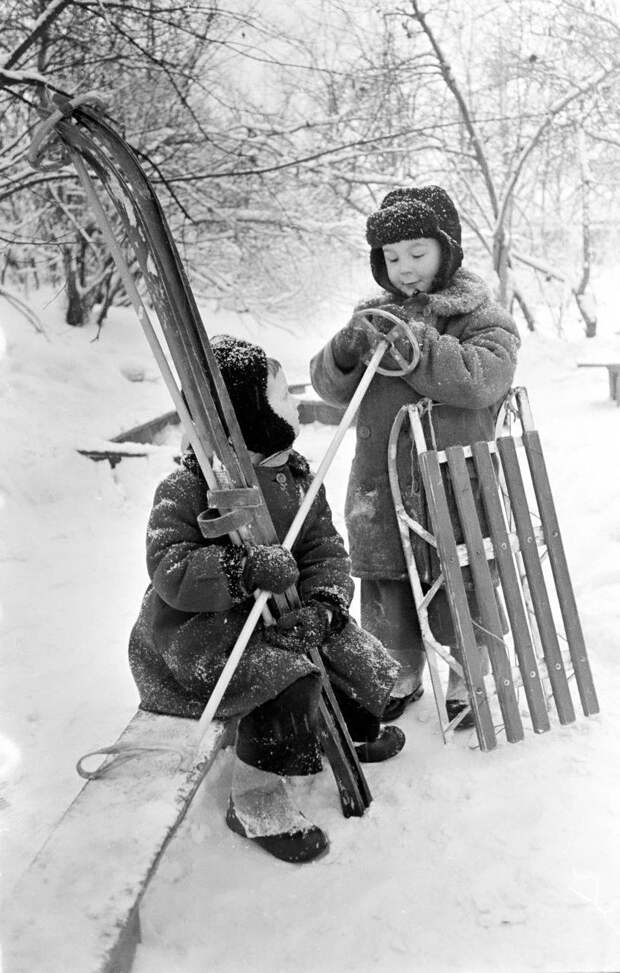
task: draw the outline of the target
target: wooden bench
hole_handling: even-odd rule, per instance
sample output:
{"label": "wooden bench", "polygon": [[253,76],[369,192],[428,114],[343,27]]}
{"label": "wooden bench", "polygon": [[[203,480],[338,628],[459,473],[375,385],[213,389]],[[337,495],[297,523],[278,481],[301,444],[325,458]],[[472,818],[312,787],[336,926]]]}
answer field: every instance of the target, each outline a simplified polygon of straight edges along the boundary
{"label": "wooden bench", "polygon": [[608,371],[610,398],[615,401],[617,406],[620,406],[620,363],[606,362],[581,362],[577,363],[577,368],[606,368]]}
{"label": "wooden bench", "polygon": [[[117,742],[124,759],[106,757],[105,775],[87,782],[8,896],[3,916],[3,969],[8,973],[124,973],[130,969],[140,937],[139,904],[167,846],[184,817],[193,796],[221,748],[233,741],[234,725],[214,722],[195,753],[197,721],[138,711]],[[186,770],[181,768],[181,754],[192,754]],[[126,748],[140,748],[142,752],[122,754]]]}

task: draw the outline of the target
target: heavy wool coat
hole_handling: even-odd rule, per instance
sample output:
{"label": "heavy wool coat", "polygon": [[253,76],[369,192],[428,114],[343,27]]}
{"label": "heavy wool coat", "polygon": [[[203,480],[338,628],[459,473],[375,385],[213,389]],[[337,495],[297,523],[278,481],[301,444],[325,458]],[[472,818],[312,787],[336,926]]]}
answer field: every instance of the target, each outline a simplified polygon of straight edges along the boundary
{"label": "heavy wool coat", "polygon": [[[413,372],[403,377],[374,376],[358,412],[355,454],[349,480],[345,511],[353,574],[364,579],[406,579],[407,573],[388,478],[387,450],[390,431],[397,412],[404,404],[415,403],[426,396],[433,401],[432,420],[437,448],[492,439],[499,406],[511,386],[520,339],[512,318],[494,301],[485,283],[476,274],[459,269],[444,289],[429,295],[423,314],[418,310],[409,322],[420,346],[421,360]],[[348,404],[366,367],[361,362],[346,373],[335,363],[331,340],[312,360],[310,368],[312,384],[319,395],[330,404],[341,406]],[[425,515],[419,471],[409,445],[401,435],[397,459],[399,477],[406,509],[414,519],[424,522]],[[384,292],[374,301],[365,301],[363,307],[400,304],[405,312],[408,303]],[[413,549],[419,565],[423,564],[425,543],[414,536]]]}
{"label": "heavy wool coat", "polygon": [[[130,667],[140,693],[141,707],[154,712],[199,718],[255,600],[241,584],[244,548],[234,546],[228,538],[206,541],[197,524],[198,515],[207,509],[207,485],[194,458],[189,456],[182,467],[166,478],[157,488],[147,530],[147,567],[150,580],[129,644]],[[357,627],[347,615],[353,592],[348,554],[335,527],[322,486],[292,549],[301,575],[297,587],[302,603],[316,601],[332,609],[343,624],[329,636],[321,651],[330,676],[337,685],[376,715],[381,714],[399,670],[378,640]],[[277,695],[301,677],[319,671],[304,654],[275,647],[265,639],[263,621],[259,621],[216,713],[221,718],[243,715]],[[308,464],[302,456],[293,451],[280,467],[258,466],[257,476],[279,539],[283,540],[312,478]]]}

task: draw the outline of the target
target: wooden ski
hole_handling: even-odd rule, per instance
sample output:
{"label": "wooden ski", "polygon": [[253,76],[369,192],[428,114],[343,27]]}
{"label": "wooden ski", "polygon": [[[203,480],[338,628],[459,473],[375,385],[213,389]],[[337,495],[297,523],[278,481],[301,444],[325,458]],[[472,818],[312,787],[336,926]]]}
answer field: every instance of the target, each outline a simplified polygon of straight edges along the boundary
{"label": "wooden ski", "polygon": [[[72,100],[56,99],[51,115],[40,127],[29,154],[31,164],[41,167],[41,158],[53,137],[61,142],[75,166],[149,341],[215,502],[223,516],[234,514],[223,526],[236,542],[279,543],[224,383],[220,373],[183,266],[158,199],[134,151],[105,120],[92,93]],[[350,736],[333,693],[320,656],[317,650],[309,655],[323,675],[323,690],[320,708],[321,740],[337,784],[344,816],[361,816],[372,798]],[[131,274],[106,210],[88,170],[95,173],[135,255],[177,375],[172,372]],[[287,612],[301,605],[295,587],[271,599],[276,614]],[[216,478],[213,456],[225,472],[226,484]]]}

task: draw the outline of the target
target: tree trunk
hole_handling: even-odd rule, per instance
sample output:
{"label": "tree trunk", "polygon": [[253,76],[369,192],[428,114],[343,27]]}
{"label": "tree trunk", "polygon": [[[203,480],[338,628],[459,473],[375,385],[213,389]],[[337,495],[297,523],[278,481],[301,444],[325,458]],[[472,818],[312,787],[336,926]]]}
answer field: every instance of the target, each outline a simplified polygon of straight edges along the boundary
{"label": "tree trunk", "polygon": [[496,234],[493,241],[493,258],[494,268],[497,274],[499,282],[498,300],[503,308],[508,309],[512,302],[512,286],[510,276],[510,257],[509,248],[506,243],[505,235],[502,228]]}
{"label": "tree trunk", "polygon": [[518,304],[526,322],[527,328],[530,332],[536,332],[535,320],[534,316],[519,290],[515,288],[513,292],[514,298]]}
{"label": "tree trunk", "polygon": [[589,290],[591,271],[590,197],[591,183],[591,173],[586,148],[584,131],[580,125],[577,132],[577,142],[580,170],[580,185],[582,209],[582,259],[581,278],[578,285],[573,291],[577,305],[585,326],[585,334],[587,338],[595,337],[597,332],[597,318],[593,296]]}
{"label": "tree trunk", "polygon": [[63,262],[65,273],[65,286],[67,298],[67,308],[65,317],[67,324],[76,327],[84,326],[87,322],[89,309],[85,305],[84,297],[80,283],[76,261],[70,247],[63,247]]}

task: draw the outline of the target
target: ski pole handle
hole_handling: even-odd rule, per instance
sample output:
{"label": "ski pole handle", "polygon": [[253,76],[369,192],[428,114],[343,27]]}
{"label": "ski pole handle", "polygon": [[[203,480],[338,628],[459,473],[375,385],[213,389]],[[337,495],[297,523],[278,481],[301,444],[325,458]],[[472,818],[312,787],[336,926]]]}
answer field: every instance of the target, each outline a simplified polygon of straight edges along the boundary
{"label": "ski pole handle", "polygon": [[[380,306],[373,308],[367,308],[355,312],[352,320],[358,320],[370,336],[376,341],[384,336],[390,347],[390,353],[398,367],[394,369],[389,368],[377,367],[377,373],[390,377],[397,377],[409,375],[418,366],[420,359],[420,350],[418,342],[409,324],[398,316]],[[409,360],[402,356],[396,345],[396,338],[404,339],[409,345],[411,356]],[[389,321],[393,326],[390,331],[382,332],[376,327],[372,320],[373,316]]]}

